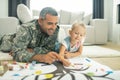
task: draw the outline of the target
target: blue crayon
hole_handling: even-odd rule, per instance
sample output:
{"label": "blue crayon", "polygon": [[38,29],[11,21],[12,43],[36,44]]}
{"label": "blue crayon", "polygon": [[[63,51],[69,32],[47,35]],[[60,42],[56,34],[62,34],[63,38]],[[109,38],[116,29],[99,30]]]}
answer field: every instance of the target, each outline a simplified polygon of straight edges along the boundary
{"label": "blue crayon", "polygon": [[109,74],[113,73],[113,71],[105,71]]}
{"label": "blue crayon", "polygon": [[85,59],[86,61],[91,62],[89,59]]}
{"label": "blue crayon", "polygon": [[37,61],[32,61],[32,66],[35,66],[36,62]]}
{"label": "blue crayon", "polygon": [[12,76],[20,76],[20,74],[15,74]]}

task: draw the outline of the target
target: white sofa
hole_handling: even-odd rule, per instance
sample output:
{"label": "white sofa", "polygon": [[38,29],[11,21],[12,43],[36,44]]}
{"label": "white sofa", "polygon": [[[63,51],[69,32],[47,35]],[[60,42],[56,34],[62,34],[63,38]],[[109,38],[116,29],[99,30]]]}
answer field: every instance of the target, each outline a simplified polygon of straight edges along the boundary
{"label": "white sofa", "polygon": [[[91,21],[90,25],[86,25],[87,29],[86,27],[87,30],[86,37],[84,44],[106,44],[107,42],[108,30],[107,21],[103,19],[95,19],[91,20]],[[7,17],[5,18],[0,18],[0,35],[2,35],[10,33],[15,33],[18,27],[20,26],[19,21],[17,18],[13,17]],[[71,27],[71,25],[60,25],[60,29],[61,28],[65,31],[59,34],[62,36],[63,36],[64,32],[66,37],[67,34],[68,36],[68,31]]]}
{"label": "white sofa", "polygon": [[[13,17],[7,17],[5,18],[0,18],[0,37],[6,34],[12,34],[16,32],[18,27],[20,26],[19,21],[17,18]],[[12,60],[13,59],[12,56],[9,55],[9,53],[4,53],[0,51],[0,61],[3,60]]]}
{"label": "white sofa", "polygon": [[[72,12],[63,10],[59,10],[61,11],[58,11],[59,16],[59,20],[58,23],[60,27],[60,28],[64,29],[64,32],[61,32],[61,36],[62,34],[61,38],[64,38],[67,34],[68,36],[68,31],[71,27],[71,26],[75,21],[80,22],[84,22],[82,23],[86,24],[86,30],[87,28],[85,43],[84,41],[84,45],[99,44],[106,44],[108,39],[108,24],[107,20],[103,19],[92,19],[92,18],[91,14],[86,14],[83,12]],[[38,18],[39,14],[39,11],[35,10],[33,10],[33,16],[36,18]],[[64,35],[64,36],[62,35],[63,33]],[[65,31],[65,35],[64,33]]]}
{"label": "white sofa", "polygon": [[[93,19],[91,18],[91,14],[85,15],[85,13],[83,12],[71,12],[63,10],[61,10],[57,13],[59,13],[59,23],[58,23],[60,27],[60,28],[64,29],[64,31],[63,33],[62,31],[62,34],[59,34],[63,36],[63,34],[65,32],[66,35],[68,35],[68,30],[69,30],[71,26],[74,21],[78,21],[81,22],[81,21],[86,24],[86,30],[87,28],[86,37],[84,44],[105,44],[107,43],[108,35],[108,25],[107,20],[103,19]],[[18,4],[17,10],[17,14],[19,19],[15,18],[16,17],[0,18],[0,35],[3,35],[5,33],[9,33],[14,32],[19,25],[19,20],[23,23],[27,22],[33,19],[37,16],[37,19],[39,15],[39,11],[35,11],[35,9],[33,12],[27,8],[24,4],[20,4],[19,6]],[[8,28],[10,29],[7,29]]]}
{"label": "white sofa", "polygon": [[[92,19],[91,16],[92,18],[91,14],[85,15],[84,14],[86,13],[82,12],[71,12],[63,10],[60,10],[59,13],[59,22],[60,28],[63,28],[65,32],[66,35],[68,35],[68,31],[71,27],[72,23],[74,23],[74,21],[80,22],[84,22],[82,23],[86,24],[86,29],[87,29],[85,42],[84,43],[85,45],[88,44],[86,45],[91,44],[105,44],[107,43],[108,31],[108,24],[107,20],[103,19]],[[64,33],[63,31],[62,33]]]}
{"label": "white sofa", "polygon": [[[107,42],[108,30],[107,21],[103,19],[95,19],[91,20],[91,21],[90,25],[86,25],[86,29],[87,33],[86,31],[86,36],[85,40],[84,45],[97,44],[106,44]],[[71,27],[71,25],[60,25],[60,26],[64,31],[66,36],[67,34],[68,36],[68,31]]]}
{"label": "white sofa", "polygon": [[6,17],[4,18],[0,18],[0,36],[3,36],[5,34],[10,34],[15,33],[17,29],[19,26],[19,20],[17,18],[13,17]]}

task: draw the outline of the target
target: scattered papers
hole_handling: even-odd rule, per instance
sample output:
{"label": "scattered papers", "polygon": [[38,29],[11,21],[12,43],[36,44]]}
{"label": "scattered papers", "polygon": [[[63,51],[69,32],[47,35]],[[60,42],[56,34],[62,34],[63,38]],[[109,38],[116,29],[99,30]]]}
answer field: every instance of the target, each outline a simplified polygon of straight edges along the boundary
{"label": "scattered papers", "polygon": [[[19,69],[11,71],[8,70],[1,78],[3,79],[1,80],[40,80],[44,79],[45,80],[45,79],[56,80],[86,80],[90,79],[97,80],[110,80],[108,79],[115,80],[120,80],[120,75],[119,77],[120,71],[114,71],[110,68],[104,65],[98,63],[89,58],[83,58],[77,57],[75,58],[69,59],[70,63],[71,61],[71,66],[67,67],[63,66],[60,62],[54,62],[54,63],[50,65],[42,63],[36,64],[33,65],[33,63],[29,63],[27,68],[22,68],[22,70],[19,66]],[[32,70],[31,68],[32,65]],[[16,67],[15,65],[14,67]]]}

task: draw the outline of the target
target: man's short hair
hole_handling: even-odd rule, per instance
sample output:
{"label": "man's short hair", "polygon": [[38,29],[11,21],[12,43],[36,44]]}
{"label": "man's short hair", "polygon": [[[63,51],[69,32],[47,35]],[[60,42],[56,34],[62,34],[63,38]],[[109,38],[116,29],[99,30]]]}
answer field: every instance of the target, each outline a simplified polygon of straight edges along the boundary
{"label": "man's short hair", "polygon": [[56,10],[51,7],[46,7],[42,9],[40,13],[40,17],[43,19],[45,19],[47,14],[49,14],[53,16],[58,16],[58,14]]}

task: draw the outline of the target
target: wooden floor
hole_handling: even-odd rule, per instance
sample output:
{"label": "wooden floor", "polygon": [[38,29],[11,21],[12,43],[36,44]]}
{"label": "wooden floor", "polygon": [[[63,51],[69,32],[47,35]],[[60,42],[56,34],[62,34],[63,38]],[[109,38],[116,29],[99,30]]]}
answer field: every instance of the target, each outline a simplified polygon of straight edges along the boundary
{"label": "wooden floor", "polygon": [[[108,66],[114,70],[120,70],[120,57],[111,57],[107,58],[91,58],[94,60],[100,63]],[[110,42],[106,43],[108,44],[102,45],[96,45],[99,46],[104,47],[116,50],[120,51],[120,45],[115,44]]]}
{"label": "wooden floor", "polygon": [[108,44],[101,45],[97,45],[99,46],[108,48],[120,51],[120,43],[119,45],[111,42],[106,43]]}

